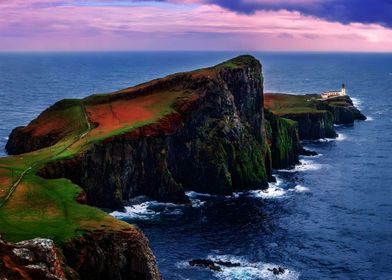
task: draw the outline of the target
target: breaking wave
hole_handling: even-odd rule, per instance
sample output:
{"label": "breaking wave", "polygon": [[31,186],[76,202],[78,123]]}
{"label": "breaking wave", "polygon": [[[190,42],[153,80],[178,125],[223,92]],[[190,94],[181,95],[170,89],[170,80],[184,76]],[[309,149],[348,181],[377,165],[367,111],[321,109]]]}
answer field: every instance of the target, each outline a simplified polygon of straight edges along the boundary
{"label": "breaking wave", "polygon": [[281,169],[277,171],[282,172],[297,172],[310,171],[314,171],[318,170],[322,168],[328,168],[328,165],[320,164],[316,163],[312,160],[308,159],[301,159],[299,164],[294,167],[296,168],[290,169]]}
{"label": "breaking wave", "polygon": [[359,99],[354,97],[350,97],[352,101],[354,106],[358,109],[361,110],[362,101]]}
{"label": "breaking wave", "polygon": [[310,191],[309,188],[306,187],[301,185],[297,185],[292,189],[291,189],[292,191],[301,193],[302,192],[308,192]]}
{"label": "breaking wave", "polygon": [[[227,267],[221,266],[222,270],[214,273],[216,278],[224,280],[250,280],[279,279],[290,280],[299,279],[300,273],[280,265],[272,263],[265,263],[257,262],[253,263],[248,261],[244,258],[228,255],[219,255],[215,256],[208,256],[208,259],[215,261],[222,261],[235,263],[239,263],[242,265],[235,267]],[[278,267],[284,267],[284,273],[279,275],[275,275],[271,270]]]}
{"label": "breaking wave", "polygon": [[109,214],[116,218],[122,219],[124,218],[136,220],[149,220],[157,218],[161,215],[179,215],[183,213],[182,208],[185,206],[178,205],[171,203],[166,203],[154,201],[149,201],[130,206],[125,206],[125,212],[115,211]]}

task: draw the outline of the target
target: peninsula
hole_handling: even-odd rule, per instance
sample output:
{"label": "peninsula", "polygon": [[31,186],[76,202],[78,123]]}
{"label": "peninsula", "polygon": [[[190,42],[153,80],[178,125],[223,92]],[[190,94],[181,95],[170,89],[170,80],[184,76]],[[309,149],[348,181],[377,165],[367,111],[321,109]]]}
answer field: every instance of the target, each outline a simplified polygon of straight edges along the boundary
{"label": "peninsula", "polygon": [[268,188],[268,182],[273,181],[272,168],[288,168],[298,163],[299,154],[304,153],[300,140],[337,136],[332,124],[346,124],[365,118],[354,106],[348,95],[324,99],[319,95],[263,94],[263,80],[261,63],[251,56],[244,55],[209,68],[172,75],[109,94],[97,94],[81,99],[66,99],[58,102],[43,112],[27,126],[15,128],[10,135],[6,148],[10,156],[0,159],[0,234],[6,240],[0,239],[0,278],[25,279],[41,277],[40,279],[160,279],[157,265],[146,238],[137,227],[115,219],[100,209],[121,210],[131,198],[142,195],[161,201],[190,204],[184,190],[218,194],[230,194],[235,191]]}

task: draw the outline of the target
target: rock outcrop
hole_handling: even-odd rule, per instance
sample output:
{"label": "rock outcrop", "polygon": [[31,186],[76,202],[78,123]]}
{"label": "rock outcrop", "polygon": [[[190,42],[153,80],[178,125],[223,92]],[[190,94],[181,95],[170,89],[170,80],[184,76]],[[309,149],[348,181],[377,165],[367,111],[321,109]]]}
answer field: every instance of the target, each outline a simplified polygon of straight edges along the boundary
{"label": "rock outcrop", "polygon": [[335,138],[337,135],[334,129],[334,118],[331,112],[325,111],[318,112],[312,112],[290,113],[282,115],[283,118],[286,118],[297,122],[298,126],[299,136],[301,140],[317,140],[323,138]]}
{"label": "rock outcrop", "polygon": [[62,280],[66,280],[66,275],[65,271],[67,268],[71,275],[72,270],[65,265],[64,259],[58,251],[52,240],[48,239],[38,238],[19,242],[14,244],[7,242],[0,237],[0,279],[11,279],[15,280],[22,279]]}
{"label": "rock outcrop", "polygon": [[0,237],[0,279],[16,279],[69,280],[104,280],[108,279],[125,280],[161,280],[157,267],[155,259],[144,236],[140,231],[128,232],[105,231],[101,230],[78,237],[66,242],[57,247],[51,239],[37,238],[16,243],[9,243]]}
{"label": "rock outcrop", "polygon": [[[111,209],[122,209],[123,201],[139,195],[146,195],[156,200],[184,203],[188,202],[184,189],[217,194],[228,194],[234,191],[267,187],[268,181],[271,177],[271,164],[268,145],[264,133],[263,102],[263,90],[261,64],[251,56],[241,56],[211,68],[173,75],[111,94],[92,96],[80,101],[94,129],[85,137],[89,145],[84,145],[81,151],[65,158],[48,162],[39,174],[46,178],[67,178],[83,188],[86,194],[88,204]],[[118,120],[125,122],[136,116],[121,117],[126,114],[114,109],[133,103],[138,104],[144,102],[146,98],[154,99],[156,95],[156,100],[174,98],[165,115],[143,125],[114,134],[105,130]],[[41,138],[30,139],[37,134],[37,123],[45,123],[48,114],[64,115],[62,107],[59,114],[52,113],[54,106],[42,114],[25,128],[19,128],[11,134],[7,147],[9,152],[15,152],[14,146],[24,146],[27,152],[50,143],[58,145],[59,141],[55,130],[51,130],[50,120],[47,120],[47,131],[53,141],[39,143]],[[99,140],[88,140],[95,133],[100,136]],[[77,135],[72,132],[66,135]],[[102,110],[109,107],[110,111]]]}
{"label": "rock outcrop", "polygon": [[108,279],[125,280],[156,280],[161,279],[154,257],[143,234],[139,231],[131,232],[105,231],[101,230],[78,237],[64,243],[61,248],[67,264],[72,270],[76,272],[75,279],[92,280],[104,280]]}
{"label": "rock outcrop", "polygon": [[344,96],[332,97],[327,99],[323,99],[317,94],[298,95],[277,93],[269,93],[265,95],[265,103],[266,108],[276,115],[280,117],[292,120],[298,123],[299,138],[302,140],[316,140],[324,138],[334,138],[338,136],[334,128],[334,124],[352,124],[356,120],[365,120],[366,118],[353,104],[352,99],[348,96]]}
{"label": "rock outcrop", "polygon": [[348,96],[342,96],[338,97],[332,98],[325,100],[321,100],[317,105],[318,110],[325,110],[332,113],[334,122],[336,124],[353,124],[355,120],[366,120],[366,118],[354,105],[350,97]]}

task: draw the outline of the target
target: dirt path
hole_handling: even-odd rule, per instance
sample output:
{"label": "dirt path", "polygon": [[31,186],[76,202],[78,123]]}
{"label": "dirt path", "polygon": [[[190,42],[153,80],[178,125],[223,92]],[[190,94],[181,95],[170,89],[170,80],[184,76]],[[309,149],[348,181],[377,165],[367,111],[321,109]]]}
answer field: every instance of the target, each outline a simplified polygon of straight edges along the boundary
{"label": "dirt path", "polygon": [[[17,187],[26,175],[29,172],[35,168],[38,164],[38,162],[37,162],[27,168],[21,173],[17,179],[12,185],[5,198],[0,203],[0,208],[2,207],[8,202],[12,195],[15,191]],[[82,133],[76,137],[74,141],[73,141],[63,149],[61,150],[57,153],[51,156],[52,157],[58,156],[58,155],[62,153],[70,147],[85,137],[91,130],[91,125],[88,119],[87,113],[83,104],[81,104],[81,107],[85,121],[87,125],[87,130]]]}

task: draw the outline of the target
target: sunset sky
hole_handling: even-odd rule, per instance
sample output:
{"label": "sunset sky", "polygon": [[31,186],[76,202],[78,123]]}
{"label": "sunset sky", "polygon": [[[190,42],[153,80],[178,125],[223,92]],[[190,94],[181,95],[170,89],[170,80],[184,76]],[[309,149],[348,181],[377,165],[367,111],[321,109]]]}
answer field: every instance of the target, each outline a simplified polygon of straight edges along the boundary
{"label": "sunset sky", "polygon": [[257,50],[280,51],[392,51],[392,1],[388,0],[252,0],[178,0],[142,1],[122,0],[116,1],[96,0],[0,0],[0,51],[31,51],[144,50]]}

